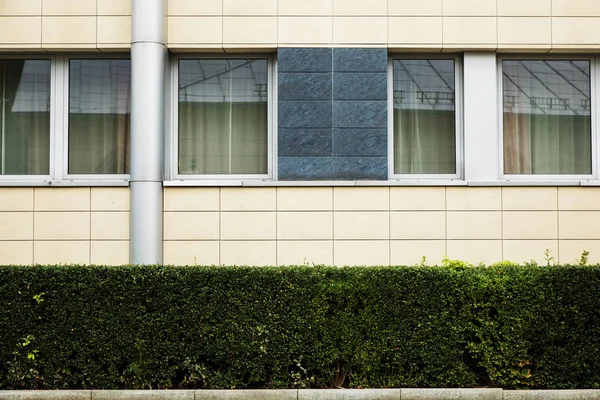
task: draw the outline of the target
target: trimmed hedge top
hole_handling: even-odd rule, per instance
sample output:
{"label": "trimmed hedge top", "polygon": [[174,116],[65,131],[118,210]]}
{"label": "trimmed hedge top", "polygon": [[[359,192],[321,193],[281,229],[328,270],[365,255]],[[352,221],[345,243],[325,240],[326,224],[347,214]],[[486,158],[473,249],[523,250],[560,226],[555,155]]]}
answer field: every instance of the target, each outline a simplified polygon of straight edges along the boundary
{"label": "trimmed hedge top", "polygon": [[81,388],[280,388],[329,387],[475,387],[488,386],[510,388],[600,388],[600,267],[547,267],[506,265],[490,267],[274,267],[270,268],[134,266],[126,267],[78,266],[0,266],[0,388],[76,389]]}

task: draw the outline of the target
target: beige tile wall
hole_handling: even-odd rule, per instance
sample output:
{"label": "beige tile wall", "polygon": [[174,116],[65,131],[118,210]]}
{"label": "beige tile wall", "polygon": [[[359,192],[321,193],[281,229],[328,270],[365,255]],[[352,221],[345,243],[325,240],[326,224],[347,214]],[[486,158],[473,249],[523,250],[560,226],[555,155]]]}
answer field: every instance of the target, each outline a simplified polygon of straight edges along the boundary
{"label": "beige tile wall", "polygon": [[0,188],[0,264],[97,264],[120,265],[129,263],[129,188]]}
{"label": "beige tile wall", "polygon": [[[600,0],[285,0],[167,0],[167,45],[174,50],[191,51],[237,51],[247,49],[265,51],[285,46],[334,46],[387,47],[400,50],[443,50],[478,49],[508,51],[520,50],[539,51],[586,51],[600,49]],[[130,47],[131,21],[131,0],[2,0],[0,4],[0,49],[67,50],[77,49],[106,51],[125,50]]]}
{"label": "beige tile wall", "polygon": [[584,249],[591,252],[590,261],[599,262],[600,258],[600,188],[540,187],[473,188],[459,187],[334,187],[297,188],[281,187],[274,188],[165,188],[165,264],[234,264],[279,265],[317,263],[341,265],[417,264],[424,255],[429,264],[438,264],[444,255],[474,263],[507,260],[520,262],[533,260],[544,264],[546,248],[558,263],[574,262]]}

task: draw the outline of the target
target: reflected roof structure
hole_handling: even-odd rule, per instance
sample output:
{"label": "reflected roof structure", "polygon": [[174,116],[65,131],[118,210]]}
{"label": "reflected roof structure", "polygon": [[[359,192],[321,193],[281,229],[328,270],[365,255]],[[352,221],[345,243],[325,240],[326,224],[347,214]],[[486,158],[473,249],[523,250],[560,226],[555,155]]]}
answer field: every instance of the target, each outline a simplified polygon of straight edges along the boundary
{"label": "reflected roof structure", "polygon": [[450,111],[454,110],[455,96],[455,72],[454,59],[448,60],[394,60],[393,64],[394,70],[394,108],[399,109],[442,110]]}
{"label": "reflected roof structure", "polygon": [[268,76],[267,59],[254,59],[250,60],[240,59],[233,60],[215,59],[203,59],[189,60],[179,60],[179,102],[266,102],[268,94],[267,82]]}

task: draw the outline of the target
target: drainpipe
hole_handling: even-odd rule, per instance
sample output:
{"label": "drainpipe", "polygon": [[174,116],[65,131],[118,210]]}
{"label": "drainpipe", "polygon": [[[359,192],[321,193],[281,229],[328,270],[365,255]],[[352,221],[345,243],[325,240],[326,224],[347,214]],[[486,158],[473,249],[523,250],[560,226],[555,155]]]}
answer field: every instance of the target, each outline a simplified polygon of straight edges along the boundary
{"label": "drainpipe", "polygon": [[165,102],[165,71],[168,59],[168,53],[165,43],[165,0],[132,0],[131,91],[131,124],[130,213],[130,264],[163,264],[163,189],[162,185],[163,177]]}

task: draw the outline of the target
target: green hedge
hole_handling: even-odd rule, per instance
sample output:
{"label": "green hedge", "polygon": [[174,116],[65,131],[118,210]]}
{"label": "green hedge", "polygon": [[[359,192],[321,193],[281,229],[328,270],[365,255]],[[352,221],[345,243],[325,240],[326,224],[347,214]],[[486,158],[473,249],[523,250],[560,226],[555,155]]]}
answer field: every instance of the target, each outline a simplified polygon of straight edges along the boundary
{"label": "green hedge", "polygon": [[295,267],[263,268],[235,267],[127,267],[73,266],[0,267],[0,388],[72,389],[83,388],[230,388],[365,387],[473,387],[488,386],[510,388],[600,388],[600,267],[507,266],[481,267]]}

